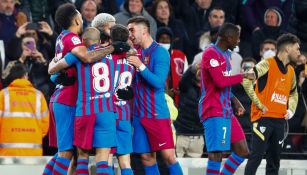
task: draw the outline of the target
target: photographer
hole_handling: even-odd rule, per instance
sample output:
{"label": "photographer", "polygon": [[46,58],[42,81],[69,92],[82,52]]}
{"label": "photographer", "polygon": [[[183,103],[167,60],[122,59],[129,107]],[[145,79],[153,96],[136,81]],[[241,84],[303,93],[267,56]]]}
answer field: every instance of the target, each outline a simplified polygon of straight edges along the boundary
{"label": "photographer", "polygon": [[4,85],[8,85],[10,82],[6,78],[9,69],[17,62],[19,62],[23,64],[27,67],[29,74],[29,80],[31,81],[35,88],[39,89],[44,95],[47,100],[48,101],[50,97],[50,93],[52,88],[53,88],[53,84],[50,82],[48,72],[47,73],[48,66],[47,62],[48,62],[44,54],[37,49],[36,40],[31,34],[27,33],[21,37],[21,42],[19,47],[16,47],[17,51],[20,48],[21,52],[18,58],[14,60],[9,62],[4,71],[2,75],[3,79],[5,80]]}

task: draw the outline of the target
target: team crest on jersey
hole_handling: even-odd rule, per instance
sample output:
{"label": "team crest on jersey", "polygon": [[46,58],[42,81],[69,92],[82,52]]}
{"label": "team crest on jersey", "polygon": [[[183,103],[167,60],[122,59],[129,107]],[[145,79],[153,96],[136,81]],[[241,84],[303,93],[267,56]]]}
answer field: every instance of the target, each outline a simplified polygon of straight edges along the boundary
{"label": "team crest on jersey", "polygon": [[266,127],[260,126],[259,128],[261,133],[264,133],[266,129]]}
{"label": "team crest on jersey", "polygon": [[271,102],[274,102],[279,103],[285,105],[287,104],[287,97],[285,95],[276,93],[274,91],[273,95],[272,93]]}
{"label": "team crest on jersey", "polygon": [[176,66],[176,72],[178,75],[182,75],[184,70],[184,61],[182,59],[178,58],[174,58],[174,62]]}
{"label": "team crest on jersey", "polygon": [[148,64],[149,60],[149,57],[147,55],[144,59],[144,64]]}
{"label": "team crest on jersey", "polygon": [[215,67],[219,66],[219,62],[215,59],[213,57],[210,61],[210,63],[211,67]]}
{"label": "team crest on jersey", "polygon": [[71,38],[71,42],[72,41],[74,45],[80,44],[81,42],[81,40],[77,37],[75,36]]}

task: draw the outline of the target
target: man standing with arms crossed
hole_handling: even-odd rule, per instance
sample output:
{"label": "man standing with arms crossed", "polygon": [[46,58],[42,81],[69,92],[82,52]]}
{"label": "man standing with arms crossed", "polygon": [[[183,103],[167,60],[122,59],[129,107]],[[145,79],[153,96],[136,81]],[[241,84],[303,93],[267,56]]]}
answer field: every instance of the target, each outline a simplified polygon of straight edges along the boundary
{"label": "man standing with arms crossed", "polygon": [[251,120],[253,124],[252,143],[252,150],[245,169],[245,175],[253,175],[255,174],[265,152],[267,161],[266,170],[266,175],[278,175],[280,163],[280,154],[282,150],[283,142],[285,138],[284,134],[286,121],[292,118],[295,112],[298,100],[296,80],[294,69],[289,63],[294,63],[298,61],[300,53],[299,48],[299,40],[294,34],[282,34],[277,40],[277,56],[265,59],[258,63],[254,69],[257,82],[254,91],[253,81],[244,79],[243,86],[247,94],[252,99],[251,114]]}
{"label": "man standing with arms crossed", "polygon": [[[203,53],[201,64],[201,97],[199,103],[199,113],[205,132],[205,140],[207,148],[209,161],[208,162],[206,173],[208,175],[220,175],[218,174],[226,175],[233,174],[240,164],[244,161],[244,157],[247,157],[249,151],[248,150],[244,134],[242,129],[236,118],[233,114],[231,103],[232,94],[231,93],[231,86],[242,82],[243,74],[231,75],[231,69],[230,58],[231,54],[229,50],[233,50],[239,42],[240,33],[238,27],[230,23],[226,23],[219,29],[218,38],[216,44],[209,47]],[[220,171],[222,156],[222,152],[230,150],[232,148],[233,151],[227,160],[221,172]],[[249,74],[247,72],[244,76],[248,76],[252,78],[253,73]]]}
{"label": "man standing with arms crossed", "polygon": [[141,60],[136,56],[132,56],[128,57],[128,62],[136,67],[138,71],[135,78],[135,82],[134,86],[135,90],[135,94],[133,110],[133,120],[132,125],[134,129],[133,142],[133,151],[141,154],[141,158],[145,169],[146,175],[160,175],[156,161],[156,151],[161,151],[164,161],[168,164],[170,175],[182,175],[183,173],[181,168],[175,157],[174,144],[172,135],[170,115],[164,95],[165,82],[168,75],[170,64],[170,57],[168,51],[159,45],[150,35],[150,25],[148,20],[139,16],[131,18],[128,22],[128,28],[130,32],[130,39],[134,45],[141,47]]}

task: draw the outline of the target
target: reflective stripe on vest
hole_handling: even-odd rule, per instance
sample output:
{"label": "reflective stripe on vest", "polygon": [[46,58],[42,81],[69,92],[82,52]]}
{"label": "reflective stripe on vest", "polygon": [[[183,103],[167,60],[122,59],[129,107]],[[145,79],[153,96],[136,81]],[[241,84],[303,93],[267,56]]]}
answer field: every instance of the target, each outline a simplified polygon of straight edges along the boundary
{"label": "reflective stripe on vest", "polygon": [[42,148],[42,145],[40,144],[22,143],[2,143],[1,145],[0,143],[0,148]]}

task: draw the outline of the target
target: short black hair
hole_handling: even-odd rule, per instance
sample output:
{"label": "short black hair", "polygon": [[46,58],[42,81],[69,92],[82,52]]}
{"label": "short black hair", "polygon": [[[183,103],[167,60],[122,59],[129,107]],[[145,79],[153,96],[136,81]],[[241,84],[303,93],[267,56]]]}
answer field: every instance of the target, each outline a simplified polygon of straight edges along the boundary
{"label": "short black hair", "polygon": [[55,20],[56,22],[59,26],[60,27],[64,29],[68,29],[72,24],[72,21],[75,16],[79,13],[76,8],[72,3],[65,3],[58,7],[58,8],[55,14]]}
{"label": "short black hair", "polygon": [[148,33],[150,33],[150,24],[149,20],[142,16],[137,16],[133,17],[129,19],[127,24],[134,23],[138,24],[142,24],[146,26],[148,29]]}
{"label": "short black hair", "polygon": [[16,62],[10,70],[9,74],[6,79],[7,80],[5,80],[7,84],[9,84],[15,80],[16,79],[23,78],[28,72],[28,71],[25,65],[19,62]]}
{"label": "short black hair", "polygon": [[296,43],[300,44],[300,42],[299,38],[295,35],[290,33],[285,33],[287,34],[282,34],[282,35],[278,37],[277,42],[277,49],[278,51],[282,50],[284,46],[291,44],[296,44]]}
{"label": "short black hair", "polygon": [[219,11],[223,11],[225,17],[225,12],[223,8],[219,6],[216,6],[214,7],[210,10],[209,15],[210,17],[212,15],[212,11],[215,10]]}
{"label": "short black hair", "polygon": [[241,67],[243,64],[243,63],[248,62],[253,62],[256,66],[257,62],[253,57],[247,57],[243,59],[241,63]]}
{"label": "short black hair", "polygon": [[129,37],[129,30],[124,26],[120,24],[115,24],[117,25],[112,26],[110,30],[110,36],[113,42],[114,41],[118,41],[127,42],[127,41]]}
{"label": "short black hair", "polygon": [[218,36],[223,37],[233,36],[235,34],[239,33],[239,28],[235,25],[231,23],[224,23],[219,29]]}
{"label": "short black hair", "polygon": [[262,50],[265,44],[271,44],[275,46],[276,48],[277,46],[277,42],[275,40],[271,39],[267,39],[263,41],[260,46],[260,50]]}

